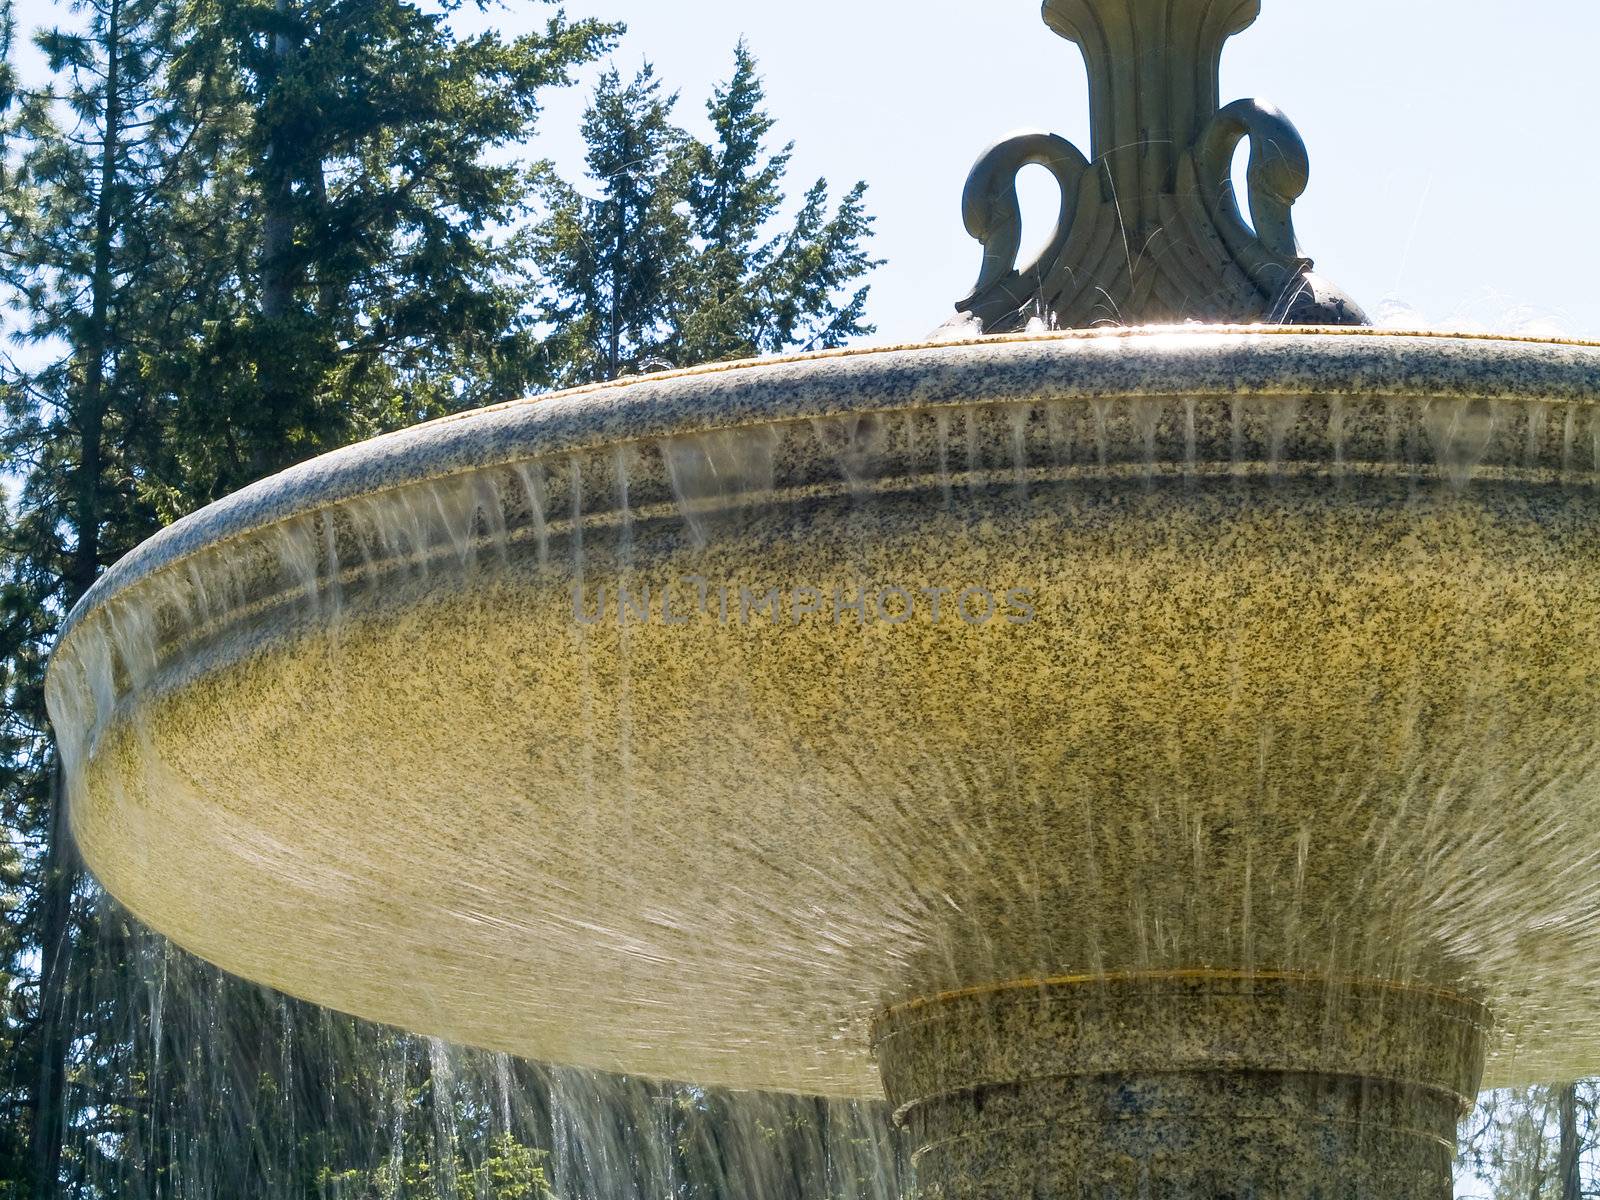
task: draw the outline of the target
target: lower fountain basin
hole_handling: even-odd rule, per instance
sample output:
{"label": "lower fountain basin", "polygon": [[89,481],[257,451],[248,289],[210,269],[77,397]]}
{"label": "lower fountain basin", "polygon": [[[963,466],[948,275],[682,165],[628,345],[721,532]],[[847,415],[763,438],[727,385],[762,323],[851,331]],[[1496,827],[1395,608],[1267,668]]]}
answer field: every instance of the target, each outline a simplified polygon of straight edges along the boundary
{"label": "lower fountain basin", "polygon": [[879,1096],[866,1027],[886,1007],[972,988],[1203,969],[1444,989],[1494,1014],[1490,1082],[1549,1077],[1596,1066],[1600,913],[1600,409],[1600,348],[1360,332],[1176,331],[1004,339],[764,363],[627,382],[442,421],[308,464],[181,522],[116,568],[73,614],[48,679],[80,847],[102,883],[145,921],[224,969],[345,1011],[475,1045],[586,1066],[731,1086]]}

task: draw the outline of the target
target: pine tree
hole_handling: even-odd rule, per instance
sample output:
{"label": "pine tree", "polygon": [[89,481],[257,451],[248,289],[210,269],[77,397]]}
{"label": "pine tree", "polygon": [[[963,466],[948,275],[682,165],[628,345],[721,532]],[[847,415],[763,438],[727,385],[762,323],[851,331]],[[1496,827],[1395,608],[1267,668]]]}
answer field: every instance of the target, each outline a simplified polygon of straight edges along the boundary
{"label": "pine tree", "polygon": [[616,27],[554,15],[540,32],[509,40],[490,34],[460,39],[449,26],[449,3],[428,8],[398,0],[203,0],[197,23],[210,54],[228,59],[240,82],[249,116],[241,147],[249,178],[240,233],[246,240],[238,309],[194,355],[202,366],[188,420],[196,435],[185,459],[196,473],[186,486],[210,498],[333,446],[447,411],[521,395],[533,381],[535,342],[525,311],[528,286],[523,238],[503,231],[519,222],[527,195],[524,172],[503,153],[531,137],[544,93],[609,44]]}
{"label": "pine tree", "polygon": [[599,199],[588,199],[545,166],[538,176],[549,213],[536,229],[534,246],[550,294],[540,314],[554,331],[546,344],[547,377],[560,385],[614,378],[662,353],[668,337],[666,311],[669,283],[683,268],[690,232],[682,210],[686,137],[671,121],[676,95],[664,95],[653,68],[648,64],[626,85],[614,69],[603,74],[583,122],[589,177],[599,188]]}
{"label": "pine tree", "polygon": [[[528,134],[541,92],[606,42],[609,26],[551,20],[543,33],[514,41],[454,38],[438,13],[378,0],[290,7],[223,0],[93,0],[74,9],[72,25],[39,34],[51,90],[0,102],[0,276],[29,365],[6,372],[2,473],[21,482],[2,523],[0,670],[6,693],[0,787],[14,834],[0,850],[0,889],[20,876],[10,849],[28,845],[32,881],[0,941],[0,968],[38,974],[13,988],[12,1110],[28,1117],[0,1131],[0,1171],[24,1138],[31,1164],[1,1177],[39,1197],[56,1196],[69,1179],[111,1181],[113,1195],[162,1193],[171,1155],[212,1144],[223,1194],[266,1194],[286,1169],[255,1154],[265,1138],[286,1145],[306,1126],[299,1104],[268,1087],[195,1090],[235,1072],[263,1078],[259,991],[214,974],[204,1014],[174,1012],[171,1028],[217,1022],[244,1037],[203,1051],[226,1061],[208,1073],[177,1066],[173,1046],[139,1032],[151,1015],[132,986],[139,935],[121,918],[105,922],[75,863],[53,784],[54,751],[42,703],[43,669],[61,619],[106,566],[171,519],[294,459],[431,412],[522,391],[532,366],[532,339],[522,327],[521,248],[495,234],[524,201],[523,176],[498,151]],[[290,238],[283,262],[261,262],[275,196],[273,146],[289,146]],[[269,311],[275,270],[288,280],[283,308]]]}
{"label": "pine tree", "polygon": [[559,384],[585,383],[666,364],[683,365],[806,348],[829,348],[873,331],[864,318],[867,290],[861,281],[877,264],[864,248],[873,227],[864,205],[865,186],[859,183],[832,207],[826,180],[816,181],[785,228],[783,187],[792,145],[769,154],[765,143],[773,127],[754,56],[740,43],[731,80],[717,89],[707,106],[714,137],[701,143],[672,123],[676,96],[665,96],[650,65],[625,85],[613,70],[602,78],[584,123],[589,181],[600,194],[592,200],[545,168],[541,179],[547,214],[536,229],[536,254],[550,297],[542,308],[550,379]]}
{"label": "pine tree", "polygon": [[765,142],[775,123],[765,110],[766,95],[753,54],[742,40],[736,48],[734,71],[728,83],[717,88],[706,108],[716,136],[711,143],[693,142],[688,200],[697,245],[674,289],[672,355],[683,362],[724,360],[801,348],[831,348],[873,331],[863,320],[868,288],[856,284],[879,263],[863,249],[873,225],[864,208],[865,184],[856,184],[830,215],[826,180],[816,181],[788,230],[772,231],[783,202],[782,186],[793,151],[792,143],[769,155]]}
{"label": "pine tree", "polygon": [[4,277],[21,312],[16,335],[38,347],[33,366],[10,376],[4,447],[7,467],[23,480],[4,565],[6,686],[12,728],[1,780],[8,812],[36,846],[35,889],[17,915],[40,964],[37,985],[25,1013],[31,1174],[36,1195],[55,1193],[65,1115],[71,998],[83,980],[74,973],[73,945],[84,935],[76,901],[79,876],[53,785],[53,749],[42,704],[42,670],[59,621],[107,565],[159,527],[159,513],[145,484],[161,454],[161,398],[149,389],[141,365],[170,348],[162,318],[167,299],[178,289],[179,256],[170,255],[172,198],[197,188],[206,168],[191,106],[164,94],[161,79],[181,38],[172,0],[88,0],[73,27],[44,29],[35,37],[53,81],[53,91],[24,98],[9,128],[4,217],[9,240]]}

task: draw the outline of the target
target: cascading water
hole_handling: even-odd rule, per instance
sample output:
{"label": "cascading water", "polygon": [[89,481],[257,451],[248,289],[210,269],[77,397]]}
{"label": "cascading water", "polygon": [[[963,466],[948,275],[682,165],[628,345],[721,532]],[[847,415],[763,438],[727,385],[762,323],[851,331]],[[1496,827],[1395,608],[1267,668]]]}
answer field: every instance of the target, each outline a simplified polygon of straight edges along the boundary
{"label": "cascading water", "polygon": [[[1534,1077],[1582,1059],[1589,1011],[1571,976],[1600,939],[1580,896],[1600,851],[1564,836],[1600,756],[1564,723],[1581,720],[1595,478],[1594,350],[1390,335],[1256,335],[1262,379],[1246,392],[1203,385],[1238,334],[1190,333],[956,344],[832,360],[837,381],[804,389],[827,359],[628,384],[626,412],[582,395],[445,423],[246,494],[210,528],[187,526],[110,578],[63,641],[50,679],[80,839],[103,877],[136,911],[220,965],[344,1010],[470,1044],[687,1085],[536,1071],[519,1092],[583,1085],[597,1097],[588,1127],[546,1116],[507,1131],[506,1061],[295,1009],[299,1044],[318,1020],[378,1058],[374,1149],[424,1137],[435,1189],[467,1195],[525,1146],[587,1165],[556,1185],[621,1171],[687,1188],[693,1171],[653,1113],[714,1103],[698,1084],[873,1098],[868,1021],[899,1113],[929,1154],[950,1116],[911,1098],[940,1084],[917,1039],[954,1021],[1031,1022],[989,985],[1175,987],[1201,969],[1206,1001],[1351,1028],[1317,1070],[1355,1076],[1383,1069],[1354,1032],[1375,1008],[1426,1045],[1458,1025],[1464,1040],[1444,1058],[1394,1060],[1438,1100],[1425,1120],[1451,1123],[1486,1053],[1492,1081]],[[854,1190],[899,1185],[882,1111],[841,1099],[798,1121],[808,1102],[721,1098],[716,1127],[785,1128]],[[684,421],[674,397],[711,388],[740,419],[709,429]],[[447,472],[416,472],[411,449],[442,436]],[[770,1160],[730,1143],[724,1153],[805,1191]],[[1408,396],[1405,381],[1432,354],[1439,388]],[[896,381],[927,376],[944,390],[899,400]],[[375,792],[366,763],[414,763]],[[1567,674],[1526,671],[1532,649],[1568,663]],[[606,1140],[613,1119],[641,1138],[625,1152]],[[1480,370],[1450,382],[1448,359],[1469,352]],[[273,1088],[316,1073],[323,1046]],[[1057,1034],[1026,1023],[1025,1040],[1045,1047]]]}
{"label": "cascading water", "polygon": [[[912,1145],[917,1192],[933,1200],[1081,1197],[1445,1200],[1457,1118],[1480,1086],[1573,1076],[1600,1064],[1592,970],[1600,946],[1600,345],[1380,332],[1299,251],[1289,209],[1310,181],[1306,147],[1276,108],[1219,98],[1221,47],[1258,15],[1259,0],[1046,0],[1046,22],[1085,50],[1091,84],[1092,154],[1046,132],[1013,135],[979,159],[963,203],[984,267],[958,318],[926,345],[672,372],[434,422],[288,471],[168,529],[107,573],[66,623],[47,678],[76,838],[101,883],[136,916],[218,967],[405,1035],[228,983],[153,942],[136,954],[149,1075],[96,1060],[96,1033],[81,1030],[82,1080],[138,1079],[98,1137],[146,1139],[147,1180],[106,1182],[107,1195],[277,1194],[308,1171],[325,1195],[712,1197],[886,1196],[910,1182],[879,1101]],[[1042,164],[1062,187],[1061,221],[1035,262],[1022,264],[1017,172]],[[176,1128],[252,1136],[217,1180]],[[1119,332],[1048,334],[1108,320],[1173,324]],[[1243,141],[1252,149],[1242,198],[1231,169]]]}
{"label": "cascading water", "polygon": [[374,1026],[229,978],[141,926],[104,896],[84,898],[102,907],[79,1027],[74,1028],[70,1102],[81,1103],[85,1124],[68,1130],[66,1162],[74,1196],[85,1200],[307,1200],[706,1200],[897,1199],[904,1152],[880,1105],[710,1090],[541,1065]]}

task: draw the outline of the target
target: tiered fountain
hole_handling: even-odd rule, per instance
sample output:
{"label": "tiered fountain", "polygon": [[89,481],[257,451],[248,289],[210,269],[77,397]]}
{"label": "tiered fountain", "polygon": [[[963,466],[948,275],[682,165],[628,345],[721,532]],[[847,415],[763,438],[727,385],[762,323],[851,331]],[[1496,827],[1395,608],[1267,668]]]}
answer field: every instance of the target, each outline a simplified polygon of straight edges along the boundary
{"label": "tiered fountain", "polygon": [[[1298,253],[1288,211],[1308,179],[1303,145],[1282,115],[1251,101],[1218,108],[1221,46],[1255,17],[1258,0],[1050,0],[1045,19],[1087,51],[1095,122],[1091,157],[1045,133],[1005,141],[979,163],[965,205],[986,262],[959,324],[931,344],[708,368],[630,380],[443,420],[311,462],[182,521],[110,571],[70,619],[48,679],[79,845],[102,882],[144,920],[223,968],[338,1009],[477,1046],[622,1072],[757,1089],[889,1098],[918,1145],[921,1186],[940,1197],[1448,1197],[1455,1121],[1481,1082],[1548,1079],[1600,1065],[1600,740],[1600,347],[1376,332]],[[1061,227],[1039,261],[1018,268],[1017,171],[1043,162],[1063,185]],[[1243,138],[1252,152],[1247,223],[1228,179]]]}

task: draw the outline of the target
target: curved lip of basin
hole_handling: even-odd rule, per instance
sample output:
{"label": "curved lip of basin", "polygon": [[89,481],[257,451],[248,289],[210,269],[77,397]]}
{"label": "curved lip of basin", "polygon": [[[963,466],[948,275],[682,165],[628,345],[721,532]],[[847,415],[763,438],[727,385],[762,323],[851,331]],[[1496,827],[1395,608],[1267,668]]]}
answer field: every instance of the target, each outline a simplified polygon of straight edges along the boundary
{"label": "curved lip of basin", "polygon": [[862,413],[1110,397],[1217,397],[1323,393],[1561,402],[1600,400],[1600,341],[1354,327],[1187,325],[1003,335],[843,349],[712,364],[605,382],[446,416],[340,449],[296,465],[188,515],[142,543],[102,575],[68,615],[56,644],[61,648],[88,614],[148,577],[210,547],[351,499],[534,458],[731,429]]}

